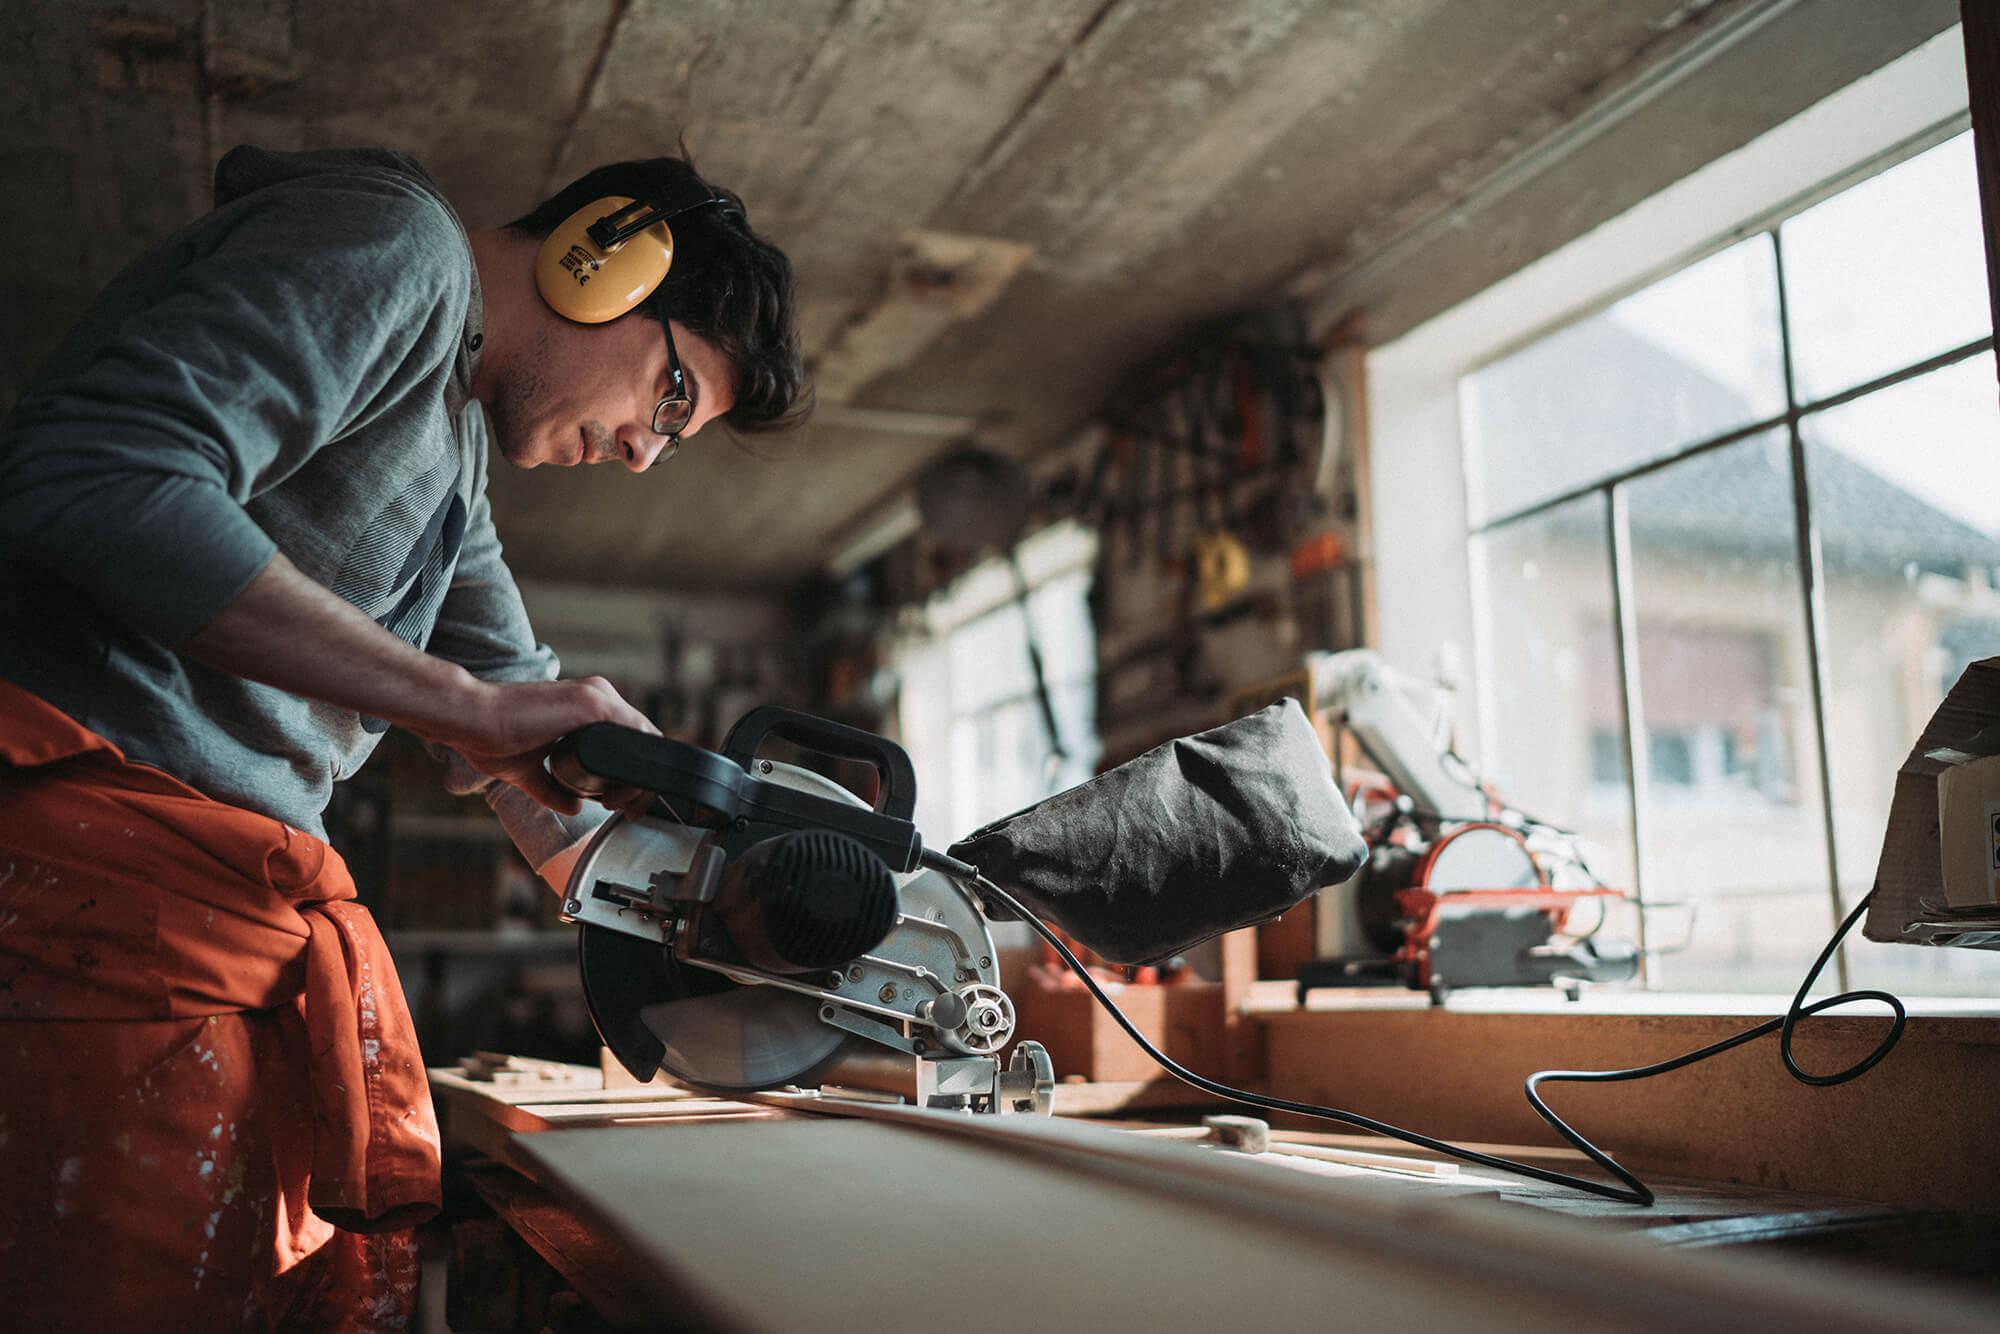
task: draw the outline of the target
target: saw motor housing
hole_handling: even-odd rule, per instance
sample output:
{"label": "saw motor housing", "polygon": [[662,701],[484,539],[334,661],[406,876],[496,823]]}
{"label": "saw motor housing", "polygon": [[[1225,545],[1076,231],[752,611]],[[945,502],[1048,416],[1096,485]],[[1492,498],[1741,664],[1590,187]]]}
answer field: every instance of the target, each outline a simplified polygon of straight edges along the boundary
{"label": "saw motor housing", "polygon": [[[948,876],[920,867],[922,844],[912,821],[914,774],[906,753],[885,738],[802,713],[766,706],[743,716],[718,753],[603,723],[575,733],[550,761],[557,778],[582,793],[637,787],[657,798],[644,816],[614,815],[596,835],[571,874],[562,915],[581,926],[579,956],[587,1004],[605,1044],[630,1073],[643,1080],[662,1070],[684,1083],[731,1093],[813,1085],[859,1043],[907,1054],[914,1063],[918,1101],[925,1106],[982,1111],[1049,1110],[1054,1078],[1044,1050],[1021,1042],[1004,1070],[997,1059],[1016,1027],[1012,1003],[1002,989],[991,936],[978,901]],[[771,736],[821,754],[869,763],[877,772],[879,795],[873,806],[813,770],[758,755]]]}

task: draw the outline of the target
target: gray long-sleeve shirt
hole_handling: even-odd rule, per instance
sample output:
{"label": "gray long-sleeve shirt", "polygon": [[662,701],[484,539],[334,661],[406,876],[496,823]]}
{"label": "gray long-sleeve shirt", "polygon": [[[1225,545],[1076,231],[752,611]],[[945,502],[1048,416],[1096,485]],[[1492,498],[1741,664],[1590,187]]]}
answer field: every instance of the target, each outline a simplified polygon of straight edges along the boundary
{"label": "gray long-sleeve shirt", "polygon": [[[376,150],[280,154],[242,147],[217,167],[217,209],[149,250],[114,280],[28,388],[0,433],[0,673],[119,745],[131,759],[163,769],[208,795],[318,834],[331,783],[352,774],[374,746],[382,723],[199,666],[171,650],[245,588],[275,552],[395,633],[490,680],[540,680],[556,675],[556,657],[534,639],[487,508],[485,418],[468,396],[482,339],[478,280],[464,228],[427,175],[407,156]],[[486,794],[531,862],[539,864],[603,815],[565,822],[502,783]],[[476,776],[458,761],[461,789]]]}

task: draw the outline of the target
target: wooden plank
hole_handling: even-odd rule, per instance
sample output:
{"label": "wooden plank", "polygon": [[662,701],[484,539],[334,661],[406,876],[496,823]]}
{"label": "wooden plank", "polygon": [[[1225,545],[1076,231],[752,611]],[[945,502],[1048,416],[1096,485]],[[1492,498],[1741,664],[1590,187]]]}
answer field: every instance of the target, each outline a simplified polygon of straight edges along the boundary
{"label": "wooden plank", "polygon": [[[1281,1166],[1299,1165],[1287,1155],[1321,1158],[1359,1172],[1392,1172],[1399,1176],[1428,1176],[1450,1195],[1478,1194],[1569,1217],[1589,1217],[1595,1226],[1643,1234],[1650,1240],[1671,1244],[1693,1243],[1699,1232],[1681,1233],[1680,1228],[1719,1228],[1718,1241],[1734,1226],[1744,1227],[1744,1240],[1762,1240],[1764,1232],[1787,1240],[1895,1219],[1945,1217],[1874,1202],[1677,1177],[1653,1176],[1647,1183],[1657,1196],[1654,1207],[1638,1209],[1557,1185],[1468,1164],[1438,1152],[1371,1135],[1273,1129],[1269,1133],[1270,1153],[1253,1157]],[[1573,1150],[1518,1144],[1470,1143],[1461,1146],[1478,1152],[1588,1177],[1594,1172],[1583,1155]],[[1199,1127],[1101,1119],[1095,1123],[1146,1136],[1197,1138],[1207,1133]]]}
{"label": "wooden plank", "polygon": [[[1360,1171],[1380,1171],[1439,1179],[1458,1176],[1458,1163],[1295,1142],[1288,1143],[1274,1135],[1268,1148],[1249,1156],[1265,1156],[1269,1161],[1280,1162],[1295,1157],[1339,1164]],[[1237,1151],[1213,1141],[1211,1130],[1198,1126],[1128,1127],[1125,1132],[1144,1137],[1188,1142],[1222,1151]]]}
{"label": "wooden plank", "polygon": [[521,1139],[550,1188],[641,1258],[656,1303],[694,1302],[737,1329],[877,1332],[914,1322],[974,1334],[1056,1322],[1066,1328],[1129,1328],[1141,1312],[1149,1332],[1210,1331],[1252,1318],[1260,1328],[1323,1328],[1335,1312],[1348,1328],[1432,1327],[1541,1333],[1588,1310],[1595,1326],[1645,1331],[1704,1327],[1816,1331],[1990,1328],[1990,1311],[1780,1262],[1733,1264],[1726,1254],[1636,1246],[1569,1223],[1469,1201],[1423,1201],[1407,1190],[1261,1170],[1249,1162],[1045,1117],[967,1117],[875,1106],[865,1116],[550,1133]]}
{"label": "wooden plank", "polygon": [[[1420,1207],[1448,1199],[1503,1199],[1590,1221],[1593,1229],[1644,1235],[1649,1241],[1682,1246],[1750,1245],[1786,1247],[1963,1283],[1973,1292],[2000,1292],[1991,1282],[1979,1288],[1978,1246],[1992,1239],[1992,1224],[1847,1200],[1656,1177],[1657,1208],[1640,1210],[1482,1168],[1463,1168],[1453,1160],[1371,1136],[1314,1130],[1275,1129],[1270,1154],[1237,1156],[1183,1145],[1184,1157],[1233,1159],[1233,1171],[1264,1179],[1255,1185],[1282,1203],[1306,1175],[1399,1182]],[[650,1101],[586,1100],[521,1107],[502,1100],[507,1091],[459,1079],[446,1096],[479,1104],[476,1136],[463,1134],[463,1117],[448,1140],[461,1148],[469,1140],[533,1176],[548,1170],[513,1132],[536,1137],[567,1126],[626,1136],[634,1124],[690,1126],[753,1116],[784,1118],[837,1110],[827,1102],[784,1095],[759,1095],[755,1106],[672,1091]],[[526,1180],[511,1178],[560,1217],[544,1224],[501,1210],[508,1223],[580,1290],[591,1285],[562,1251],[586,1233],[595,1245],[611,1244]],[[958,1134],[987,1139],[1036,1138],[1036,1119],[950,1118]],[[1147,1086],[1064,1085],[1063,1090],[1103,1111],[1128,1106]],[[1575,1171],[1582,1163],[1574,1151],[1515,1145],[1479,1144],[1484,1151]],[[1096,1122],[1142,1139],[1201,1136],[1197,1126]],[[841,1115],[935,1123],[926,1113],[894,1106],[838,1109]],[[676,1321],[706,1298],[673,1280]],[[1935,1261],[1918,1247],[1922,1238],[1942,1238],[1950,1253]],[[1111,1163],[1157,1173],[1157,1163]],[[592,1296],[593,1303],[608,1311],[617,1303]],[[1101,1150],[1093,1161],[1100,1171],[1106,1166]],[[1182,1161],[1177,1172],[1199,1171]]]}
{"label": "wooden plank", "polygon": [[433,1087],[457,1089],[514,1105],[525,1105],[573,1100],[583,1096],[599,1101],[627,1100],[650,1101],[676,1097],[696,1098],[708,1096],[663,1083],[606,1088],[601,1074],[585,1066],[568,1066],[575,1074],[574,1080],[511,1085],[469,1078],[460,1071],[449,1067],[430,1068],[426,1072]]}
{"label": "wooden plank", "polygon": [[529,1108],[518,1107],[499,1099],[482,1096],[479,1091],[433,1082],[433,1094],[439,1118],[442,1141],[447,1153],[468,1151],[497,1160],[526,1174],[533,1172],[530,1163],[517,1159],[513,1151],[514,1134],[544,1131],[549,1126]]}
{"label": "wooden plank", "polygon": [[1899,1272],[1991,1302],[2000,1312],[2000,1273],[1993,1261],[2000,1248],[2000,1219],[1901,1211],[1871,1218],[1805,1215],[1704,1220],[1650,1233],[1647,1238],[1678,1245],[1783,1248],[1786,1253],[1862,1266],[1881,1272]]}
{"label": "wooden plank", "polygon": [[[611,1126],[691,1119],[755,1119],[781,1115],[771,1109],[661,1084],[610,1089],[579,1087],[573,1083],[509,1086],[468,1078],[454,1069],[432,1068],[429,1072],[445,1147],[483,1155],[531,1177],[534,1165],[514,1151],[514,1136],[564,1127]],[[574,1067],[584,1075],[595,1075],[585,1067]]]}

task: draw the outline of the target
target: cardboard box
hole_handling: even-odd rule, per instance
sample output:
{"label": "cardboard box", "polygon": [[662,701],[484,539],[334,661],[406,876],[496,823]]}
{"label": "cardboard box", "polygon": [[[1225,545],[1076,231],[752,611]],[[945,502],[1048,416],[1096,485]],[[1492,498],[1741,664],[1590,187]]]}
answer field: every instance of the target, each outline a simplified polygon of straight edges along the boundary
{"label": "cardboard box", "polygon": [[[1898,772],[1864,936],[1877,941],[2000,949],[2000,907],[1996,904],[1992,864],[1997,851],[1988,803],[2000,803],[2000,657],[1971,663],[1946,695]],[[1952,802],[1959,806],[1947,836],[1941,809]],[[1956,885],[1947,887],[1947,867]]]}
{"label": "cardboard box", "polygon": [[1980,755],[1952,765],[1937,775],[1941,872],[1946,904],[1957,908],[2000,903],[2000,755]]}

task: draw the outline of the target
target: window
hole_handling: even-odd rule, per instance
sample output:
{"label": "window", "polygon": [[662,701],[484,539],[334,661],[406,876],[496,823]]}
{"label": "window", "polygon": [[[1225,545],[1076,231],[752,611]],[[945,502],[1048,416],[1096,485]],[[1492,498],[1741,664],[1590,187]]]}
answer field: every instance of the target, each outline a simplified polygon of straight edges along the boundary
{"label": "window", "polygon": [[[1079,526],[1063,523],[1021,543],[1017,556],[1030,593],[1021,600],[1008,562],[996,558],[968,572],[924,609],[894,659],[903,681],[900,710],[903,740],[917,770],[916,822],[928,845],[942,848],[990,821],[1090,778],[1098,756],[1095,719],[1095,639],[1088,604],[1095,541]],[[1029,648],[1032,629],[1063,754],[1058,759],[1037,698]]]}
{"label": "window", "polygon": [[[1463,376],[1458,383],[1487,774],[1507,798],[1541,818],[1571,825],[1609,851],[1599,873],[1629,880],[1649,901],[1698,901],[1689,947],[1653,961],[1652,984],[1692,990],[1788,991],[1872,878],[1895,772],[1938,700],[1966,662],[2000,651],[2000,425],[1972,140],[1961,133]],[[1855,935],[1846,952],[1852,982],[1940,994],[1995,991],[2000,954],[1873,945]]]}

